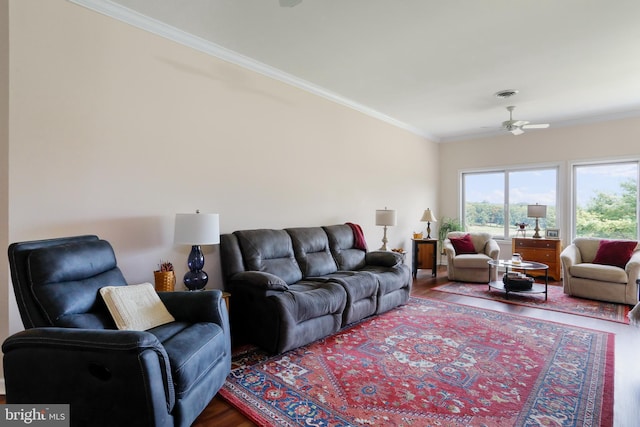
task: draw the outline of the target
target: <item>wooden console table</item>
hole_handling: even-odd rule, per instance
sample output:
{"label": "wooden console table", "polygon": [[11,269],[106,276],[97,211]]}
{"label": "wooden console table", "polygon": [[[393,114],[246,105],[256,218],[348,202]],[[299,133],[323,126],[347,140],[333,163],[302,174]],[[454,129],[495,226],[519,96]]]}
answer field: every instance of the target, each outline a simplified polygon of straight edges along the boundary
{"label": "wooden console table", "polygon": [[418,269],[432,269],[432,276],[435,277],[437,273],[437,254],[438,252],[437,247],[438,239],[413,239],[413,256],[412,269],[413,277],[416,278]]}

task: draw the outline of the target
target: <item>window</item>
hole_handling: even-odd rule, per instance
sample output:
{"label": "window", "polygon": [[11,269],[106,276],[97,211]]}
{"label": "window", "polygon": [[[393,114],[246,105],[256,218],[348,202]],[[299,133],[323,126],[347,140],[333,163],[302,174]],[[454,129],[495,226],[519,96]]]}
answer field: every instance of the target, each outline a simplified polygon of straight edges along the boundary
{"label": "window", "polygon": [[472,232],[487,232],[496,238],[515,237],[518,223],[527,223],[526,231],[527,235],[532,237],[536,219],[527,217],[527,206],[536,203],[547,206],[547,217],[539,219],[539,229],[556,228],[557,185],[558,167],[546,167],[544,168],[485,171],[481,172],[467,172],[462,174],[462,222],[465,230]]}
{"label": "window", "polygon": [[622,161],[605,163],[577,164],[573,166],[574,191],[573,196],[573,211],[574,237],[582,237],[613,238],[638,240],[638,216],[637,212],[639,161]]}

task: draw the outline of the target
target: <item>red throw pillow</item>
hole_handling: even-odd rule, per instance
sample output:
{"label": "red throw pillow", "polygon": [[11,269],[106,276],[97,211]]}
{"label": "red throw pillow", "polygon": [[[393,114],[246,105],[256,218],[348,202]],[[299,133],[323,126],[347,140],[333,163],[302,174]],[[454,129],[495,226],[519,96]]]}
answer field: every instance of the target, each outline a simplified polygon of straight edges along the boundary
{"label": "red throw pillow", "polygon": [[449,238],[456,252],[456,255],[465,254],[475,254],[477,253],[473,244],[470,234],[467,234],[462,237],[458,238]]}
{"label": "red throw pillow", "polygon": [[634,241],[619,241],[601,240],[595,258],[591,263],[618,266],[616,267],[624,268],[631,257],[638,243]]}

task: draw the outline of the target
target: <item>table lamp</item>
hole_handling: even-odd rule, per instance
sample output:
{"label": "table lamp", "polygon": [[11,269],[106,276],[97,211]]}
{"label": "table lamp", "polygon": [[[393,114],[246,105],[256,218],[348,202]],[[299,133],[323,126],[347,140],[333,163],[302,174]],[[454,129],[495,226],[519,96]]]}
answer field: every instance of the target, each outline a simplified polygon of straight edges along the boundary
{"label": "table lamp", "polygon": [[384,251],[388,251],[387,245],[388,241],[387,236],[387,226],[395,226],[397,221],[397,215],[395,210],[388,210],[385,206],[385,210],[376,210],[376,226],[384,226],[384,233],[382,241],[382,247],[378,250]]}
{"label": "table lamp", "polygon": [[535,234],[531,237],[535,238],[539,238],[543,237],[539,234],[540,229],[539,228],[539,218],[545,218],[546,214],[547,206],[543,205],[536,204],[534,205],[528,205],[527,212],[527,216],[531,218],[535,218]]}
{"label": "table lamp", "polygon": [[204,257],[200,245],[211,245],[220,243],[219,226],[219,214],[203,214],[198,210],[193,214],[176,214],[174,241],[177,244],[185,244],[192,245],[191,251],[188,257],[188,263],[189,270],[184,276],[183,280],[186,287],[192,291],[204,289],[208,281],[208,274],[202,270],[204,266]]}
{"label": "table lamp", "polygon": [[427,234],[427,239],[431,239],[430,232],[430,223],[433,222],[437,222],[437,220],[430,209],[431,208],[427,208],[424,212],[422,217],[420,221],[423,222],[427,222],[427,230],[426,228]]}

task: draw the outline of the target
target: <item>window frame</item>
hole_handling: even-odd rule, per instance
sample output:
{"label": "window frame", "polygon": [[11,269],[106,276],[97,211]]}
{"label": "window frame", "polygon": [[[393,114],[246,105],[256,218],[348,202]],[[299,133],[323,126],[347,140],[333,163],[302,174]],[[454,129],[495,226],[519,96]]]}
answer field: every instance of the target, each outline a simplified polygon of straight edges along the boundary
{"label": "window frame", "polygon": [[573,241],[577,236],[577,222],[576,218],[577,214],[577,168],[587,166],[599,166],[612,165],[626,163],[636,163],[637,168],[636,185],[636,197],[638,201],[636,204],[636,240],[640,240],[640,157],[620,157],[618,158],[604,158],[574,161],[570,162],[568,169],[568,174],[570,175],[569,192],[571,196],[569,199],[569,214],[567,219],[570,232],[570,241]]}
{"label": "window frame", "polygon": [[562,196],[563,166],[561,162],[552,162],[548,163],[539,163],[524,165],[517,165],[501,166],[481,168],[472,168],[459,171],[458,184],[459,182],[458,215],[463,229],[467,229],[465,207],[466,203],[465,194],[465,175],[471,174],[494,173],[504,173],[504,185],[503,189],[504,193],[503,207],[505,214],[505,218],[502,236],[493,236],[494,240],[509,241],[513,238],[509,233],[511,221],[509,215],[509,174],[512,172],[522,172],[555,169],[556,173],[555,192],[556,223],[555,228],[562,229],[563,219],[563,212],[564,206],[561,205]]}

